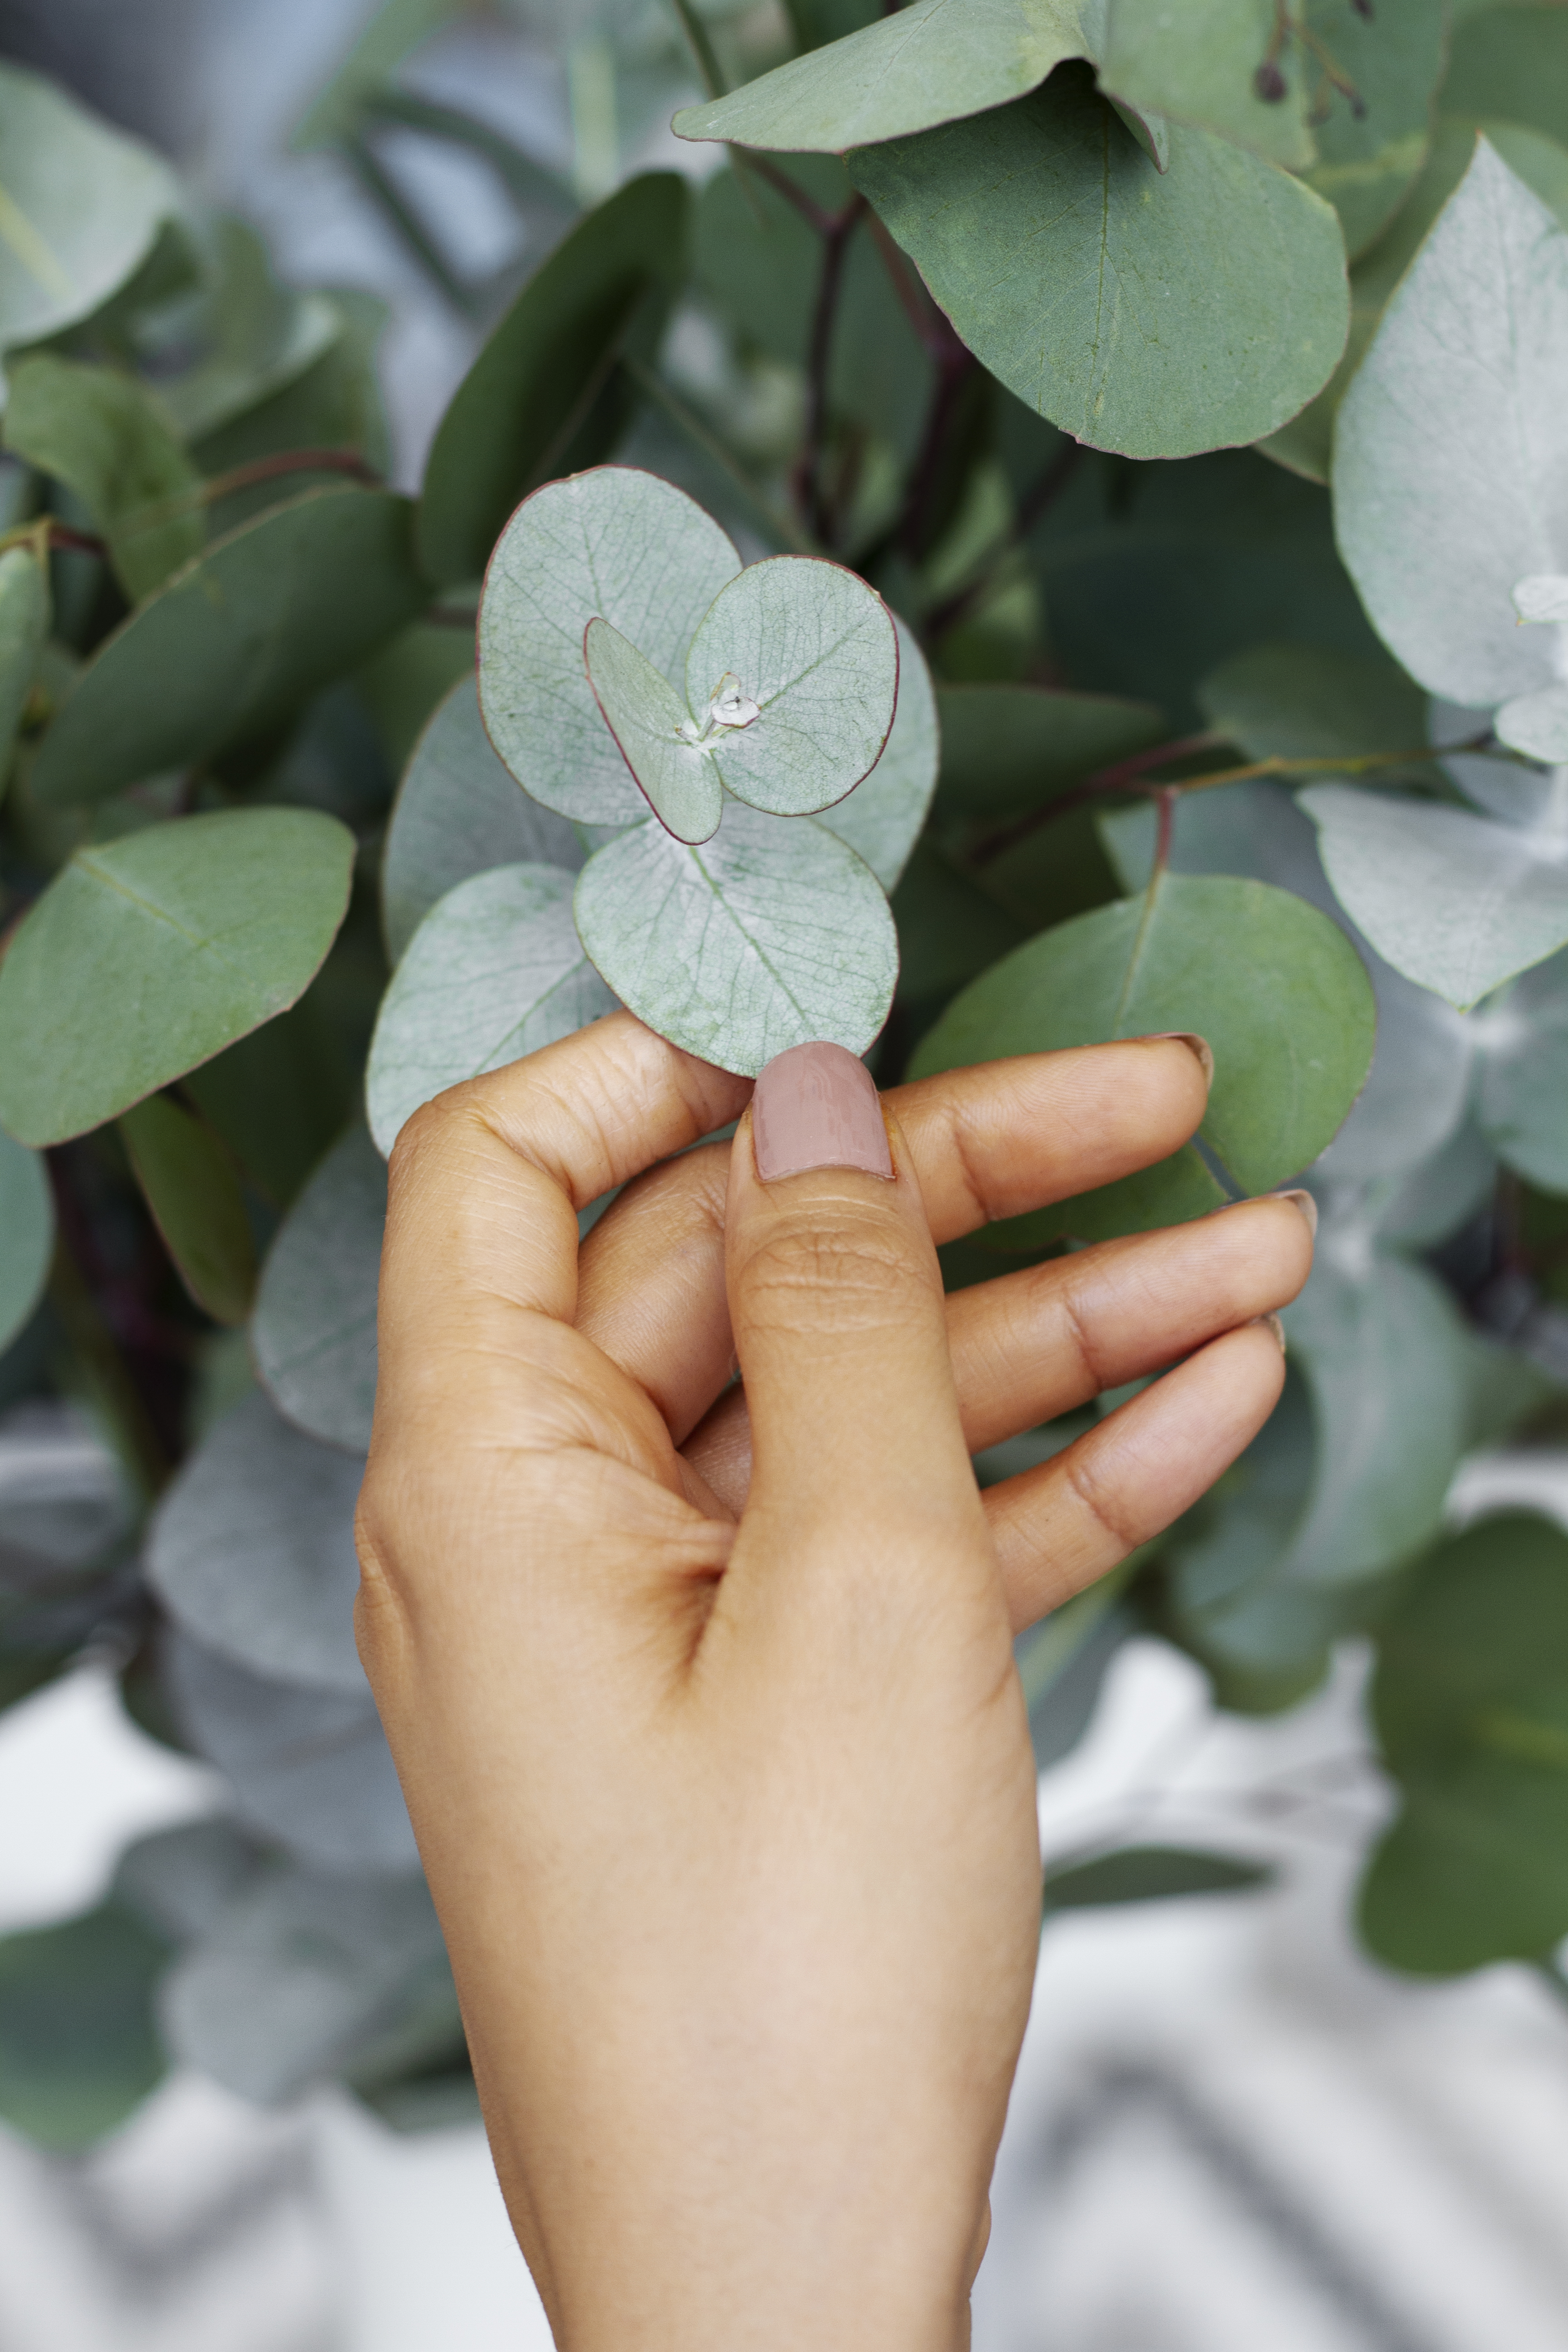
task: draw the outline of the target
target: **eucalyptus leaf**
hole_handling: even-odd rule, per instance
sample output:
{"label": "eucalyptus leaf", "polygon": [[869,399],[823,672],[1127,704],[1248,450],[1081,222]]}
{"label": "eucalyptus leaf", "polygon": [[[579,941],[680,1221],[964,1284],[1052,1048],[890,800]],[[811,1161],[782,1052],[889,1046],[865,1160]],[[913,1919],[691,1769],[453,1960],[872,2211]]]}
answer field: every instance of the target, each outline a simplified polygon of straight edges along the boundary
{"label": "eucalyptus leaf", "polygon": [[1515,607],[1521,620],[1529,624],[1568,623],[1568,579],[1559,575],[1546,574],[1533,576],[1517,583],[1512,593]]}
{"label": "eucalyptus leaf", "polygon": [[1568,685],[1555,684],[1505,701],[1495,714],[1494,730],[1500,741],[1534,760],[1555,766],[1568,761]]}
{"label": "eucalyptus leaf", "polygon": [[[1333,204],[1340,216],[1347,251],[1352,259],[1368,248],[1402,207],[1429,149],[1436,95],[1447,59],[1445,11],[1430,0],[1380,0],[1370,16],[1333,0],[1310,0],[1303,13],[1308,28],[1325,43],[1355,91],[1355,102],[1342,93],[1333,95],[1312,125],[1320,159],[1306,173],[1309,184]],[[1317,68],[1299,43],[1293,78],[1303,92],[1319,80]]]}
{"label": "eucalyptus leaf", "polygon": [[1044,1912],[1047,1918],[1068,1910],[1209,1895],[1254,1891],[1271,1883],[1275,1874],[1268,1864],[1182,1846],[1147,1845],[1121,1848],[1086,1860],[1045,1863]]}
{"label": "eucalyptus leaf", "polygon": [[753,1077],[772,1056],[794,1045],[825,1039],[862,1054],[879,1033],[891,1003],[898,973],[897,939],[888,903],[868,867],[837,838],[812,819],[779,820],[731,803],[712,842],[695,849],[682,845],[649,819],[591,857],[576,884],[574,916],[587,953],[608,986],[658,1034],[721,1067]]}
{"label": "eucalyptus leaf", "polygon": [[214,1129],[165,1095],[156,1094],[133,1106],[120,1119],[120,1129],[142,1193],[183,1282],[196,1303],[222,1325],[243,1324],[250,1311],[257,1283],[256,1248],[234,1160]]}
{"label": "eucalyptus leaf", "polygon": [[274,734],[321,688],[359,663],[424,606],[430,593],[413,565],[409,502],[390,494],[341,486],[310,491],[229,533],[144,604],[97,651],[46,737],[31,778],[39,798],[69,804],[100,800],[172,767],[213,760],[237,745]]}
{"label": "eucalyptus leaf", "polygon": [[1320,756],[1326,773],[1346,757],[1410,751],[1412,767],[1420,767],[1426,733],[1425,696],[1394,664],[1328,647],[1289,643],[1260,645],[1228,659],[1201,682],[1196,693],[1208,725],[1251,760],[1282,757],[1297,760]]}
{"label": "eucalyptus leaf", "polygon": [[911,628],[894,614],[899,650],[898,698],[891,730],[876,766],[852,793],[828,810],[821,821],[869,866],[883,889],[890,895],[899,883],[926,821],[936,788],[942,748],[937,702],[929,669]]}
{"label": "eucalyptus leaf", "polygon": [[928,836],[915,844],[892,900],[899,943],[898,1002],[928,1021],[943,1002],[1028,937],[1030,924],[1016,916],[952,862]]}
{"label": "eucalyptus leaf", "polygon": [[1322,386],[1344,348],[1349,313],[1342,247],[1333,210],[1301,184],[1208,132],[1173,128],[1169,170],[1163,176],[1105,102],[1070,68],[1031,97],[973,120],[855,153],[849,169],[970,348],[1018,398],[1088,445],[1139,457],[1170,457],[1257,438],[1281,425]]}
{"label": "eucalyptus leaf", "polygon": [[492,332],[445,412],[426,462],[418,515],[418,556],[429,576],[443,584],[479,577],[516,502],[552,475],[605,457],[613,437],[591,431],[593,404],[621,352],[636,342],[652,352],[683,270],[689,200],[680,177],[664,172],[632,178],[577,225],[530,280]]}
{"label": "eucalyptus leaf", "polygon": [[54,1243],[54,1208],[43,1160],[0,1129],[0,1351],[6,1348],[28,1320],[43,1292]]}
{"label": "eucalyptus leaf", "polygon": [[1483,1133],[1506,1164],[1535,1184],[1553,1192],[1568,1193],[1568,958],[1560,955],[1523,974],[1476,1020],[1479,1060],[1475,1110]]}
{"label": "eucalyptus leaf", "polygon": [[178,184],[167,165],[152,150],[112,128],[40,76],[7,61],[0,71],[0,350],[50,336],[93,312],[130,278],[151,249],[163,223],[181,206]]}
{"label": "eucalyptus leaf", "polygon": [[3,416],[5,448],[72,489],[104,534],[114,568],[128,598],[134,604],[203,548],[207,531],[200,477],[153,394],[123,372],[41,353],[15,362],[8,371],[8,396]]}
{"label": "eucalyptus leaf", "polygon": [[344,826],[314,812],[259,809],[219,813],[153,827],[78,853],[25,917],[0,967],[0,1117],[16,1138],[38,1145],[58,1141],[110,1119],[281,1012],[301,994],[326,955],[347,905],[354,841]]}
{"label": "eucalyptus leaf", "polygon": [[162,1680],[178,1728],[194,1750],[226,1777],[237,1818],[249,1831],[289,1853],[305,1867],[350,1878],[386,1871],[412,1871],[417,1867],[416,1849],[396,1773],[371,1695],[268,1678],[240,1666],[176,1627],[161,1648]]}
{"label": "eucalyptus leaf", "polygon": [[1310,96],[1307,73],[1279,74],[1279,98],[1270,101],[1258,88],[1258,71],[1273,48],[1277,20],[1274,0],[1185,0],[1179,11],[1163,0],[1109,0],[1101,59],[1100,86],[1128,102],[1159,111],[1170,120],[1238,141],[1278,164],[1298,171],[1315,163],[1319,151],[1308,121]]}
{"label": "eucalyptus leaf", "polygon": [[386,1200],[386,1166],[364,1129],[356,1123],[332,1149],[303,1190],[277,1233],[263,1267],[251,1334],[258,1373],[279,1412],[304,1433],[362,1456],[369,1448],[375,1388],[377,1286]]}
{"label": "eucalyptus leaf", "polygon": [[384,0],[369,12],[367,20],[292,133],[289,145],[297,152],[337,145],[358,128],[364,103],[390,82],[404,59],[458,12],[462,0]]}
{"label": "eucalyptus leaf", "polygon": [[[1268,1190],[1308,1165],[1331,1139],[1363,1085],[1372,1058],[1375,1013],[1370,983],[1352,945],[1322,914],[1288,893],[1257,882],[1163,875],[1145,895],[1098,909],[1030,940],[965,990],[915,1053],[910,1072],[918,1076],[1007,1055],[1173,1031],[1194,1031],[1209,1039],[1215,1074],[1200,1137],[1248,1193]],[[1160,1192],[1168,1184],[1174,1217],[1213,1206],[1214,1183],[1190,1145],[1156,1171],[1125,1181],[1142,1189],[1141,1223],[1167,1222]],[[1093,1239],[1104,1229],[1094,1213],[1099,1195],[1045,1213],[1056,1228]]]}
{"label": "eucalyptus leaf", "polygon": [[110,1902],[58,1925],[26,1929],[0,1938],[0,2117],[34,2143],[58,2156],[75,2156],[126,2119],[162,2079],[168,2066],[153,2016],[154,1987],[170,1957],[167,1944],[126,1907]]}
{"label": "eucalyptus leaf", "polygon": [[222,1909],[264,1865],[258,1843],[230,1819],[214,1815],[178,1822],[137,1839],[121,1852],[111,1884],[112,1898],[137,1915],[172,1947],[184,1945],[206,1931]]}
{"label": "eucalyptus leaf", "polygon": [[559,868],[520,863],[472,877],[445,895],[417,929],[391,982],[378,1018],[365,1076],[370,1129],[381,1151],[389,1154],[404,1124],[422,1105],[451,1086],[518,1059],[615,1009],[616,1000],[588,959],[573,917],[574,875]]}
{"label": "eucalyptus leaf", "polygon": [[0,551],[0,799],[4,798],[14,747],[48,631],[50,604],[47,571],[34,553],[21,546]]}
{"label": "eucalyptus leaf", "polygon": [[313,2079],[343,2067],[375,2046],[402,2014],[452,1997],[445,1951],[431,1899],[420,1876],[366,1878],[348,1882],[282,1869],[236,1897],[207,1936],[180,1957],[166,1983],[159,2009],[173,2053],[247,2099],[271,2105],[294,2095]]}
{"label": "eucalyptus leaf", "polygon": [[[603,717],[629,771],[662,825],[678,840],[693,845],[708,840],[719,827],[724,795],[711,751],[694,739],[699,730],[680,696],[641,653],[605,621],[596,618],[588,622],[584,646],[588,678]],[[744,705],[749,719],[756,719],[755,702]]]}
{"label": "eucalyptus leaf", "polygon": [[1443,98],[1444,110],[1477,121],[1497,118],[1530,127],[1561,142],[1568,103],[1568,25],[1556,6],[1525,4],[1488,7],[1478,21],[1457,24]]}
{"label": "eucalyptus leaf", "polygon": [[456,884],[497,866],[521,863],[547,865],[575,872],[584,861],[584,847],[573,825],[530,797],[495,755],[480,718],[476,677],[471,673],[456,684],[439,703],[413,749],[388,824],[382,875],[383,920],[389,958],[395,966],[426,914]]}
{"label": "eucalyptus leaf", "polygon": [[160,397],[181,435],[191,442],[211,434],[295,382],[339,341],[344,331],[344,315],[325,293],[298,291],[275,278],[262,238],[249,224],[235,215],[218,215],[208,226],[205,258],[211,276],[198,311],[201,351],[194,363],[160,384]]}
{"label": "eucalyptus leaf", "polygon": [[353,1521],[363,1462],[307,1437],[282,1420],[266,1397],[253,1391],[213,1429],[183,1467],[161,1505],[151,1533],[146,1566],[153,1588],[194,1639],[238,1665],[262,1676],[358,1696],[365,1687],[353,1640],[353,1607],[359,1579]]}
{"label": "eucalyptus leaf", "polygon": [[584,635],[592,617],[606,620],[667,679],[682,678],[692,637],[719,592],[741,569],[733,545],[694,501],[665,481],[631,468],[603,467],[544,488],[522,501],[500,538],[487,574],[479,623],[479,703],[489,739],[505,765],[537,802],[581,824],[626,825],[646,816],[646,804],[595,704],[584,665]]}
{"label": "eucalyptus leaf", "polygon": [[[1568,449],[1560,432],[1559,388],[1568,360],[1568,234],[1482,138],[1469,169],[1397,289],[1338,414],[1333,477],[1335,523],[1342,552],[1379,633],[1412,675],[1433,692],[1467,704],[1488,705],[1552,683],[1552,648],[1541,635],[1518,627],[1510,593],[1521,576],[1560,570],[1568,560]],[[1412,382],[1423,386],[1418,404],[1407,396]]]}
{"label": "eucalyptus leaf", "polygon": [[1162,713],[1152,706],[1115,698],[1015,685],[944,685],[937,690],[942,732],[942,769],[935,806],[942,818],[978,824],[1012,816],[1043,805],[1074,782],[1156,743],[1168,732]]}
{"label": "eucalyptus leaf", "polygon": [[1462,811],[1324,783],[1299,796],[1319,829],[1322,865],[1337,898],[1381,956],[1413,981],[1464,1011],[1514,975],[1568,945],[1568,845]]}
{"label": "eucalyptus leaf", "polygon": [[725,97],[678,112],[673,124],[679,137],[785,152],[837,152],[908,135],[1004,104],[1037,87],[1063,59],[1090,57],[1094,10],[1080,0],[967,0],[961,28],[955,25],[951,0],[911,0],[913,4],[830,44],[785,64]]}

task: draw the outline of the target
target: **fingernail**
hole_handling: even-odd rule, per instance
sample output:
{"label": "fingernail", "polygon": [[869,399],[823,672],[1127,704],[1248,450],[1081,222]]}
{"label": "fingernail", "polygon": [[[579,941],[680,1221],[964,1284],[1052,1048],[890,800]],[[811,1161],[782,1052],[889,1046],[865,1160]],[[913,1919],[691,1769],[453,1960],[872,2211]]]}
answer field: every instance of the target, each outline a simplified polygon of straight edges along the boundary
{"label": "fingernail", "polygon": [[1196,1033],[1152,1033],[1141,1042],[1180,1042],[1186,1045],[1198,1060],[1204,1071],[1205,1085],[1211,1087],[1215,1074],[1215,1057],[1207,1040]]}
{"label": "fingernail", "polygon": [[1315,1237],[1318,1230],[1319,1213],[1317,1203],[1310,1192],[1303,1188],[1278,1192],[1266,1197],[1290,1202],[1299,1211],[1307,1223],[1310,1234]]}
{"label": "fingernail", "polygon": [[1280,1318],[1276,1312],[1252,1319],[1255,1325],[1268,1327],[1277,1340],[1282,1356],[1288,1353],[1285,1330]]}
{"label": "fingernail", "polygon": [[845,1048],[830,1043],[810,1043],[789,1049],[772,1059],[760,1074],[752,1103],[753,1150],[757,1173],[764,1183],[798,1173],[830,1168],[858,1170],[890,1181],[893,1167],[878,1091],[865,1066]]}

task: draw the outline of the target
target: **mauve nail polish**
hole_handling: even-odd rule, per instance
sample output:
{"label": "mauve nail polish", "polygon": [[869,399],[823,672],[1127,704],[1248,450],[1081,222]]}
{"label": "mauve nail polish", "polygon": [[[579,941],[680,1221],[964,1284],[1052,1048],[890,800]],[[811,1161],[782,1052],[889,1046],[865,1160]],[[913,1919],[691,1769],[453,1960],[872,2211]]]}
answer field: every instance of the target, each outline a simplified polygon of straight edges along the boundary
{"label": "mauve nail polish", "polygon": [[829,1043],[808,1043],[779,1054],[765,1066],[758,1080],[752,1105],[753,1148],[757,1174],[764,1181],[826,1168],[848,1168],[891,1181],[893,1170],[879,1100],[873,1080],[862,1063],[845,1048]]}

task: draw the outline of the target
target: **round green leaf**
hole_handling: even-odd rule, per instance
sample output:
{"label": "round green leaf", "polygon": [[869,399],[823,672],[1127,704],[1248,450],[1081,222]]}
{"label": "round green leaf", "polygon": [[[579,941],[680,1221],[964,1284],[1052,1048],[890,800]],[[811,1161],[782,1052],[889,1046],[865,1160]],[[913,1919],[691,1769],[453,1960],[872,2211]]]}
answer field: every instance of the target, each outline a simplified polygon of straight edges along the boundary
{"label": "round green leaf", "polygon": [[4,416],[5,446],[73,490],[107,539],[111,561],[127,596],[133,604],[151,593],[205,543],[206,516],[199,497],[201,478],[154,396],[133,377],[110,366],[89,366],[46,352],[24,358],[8,370],[9,388]]}
{"label": "round green leaf", "polygon": [[479,692],[484,723],[496,751],[525,790],[546,807],[582,824],[630,824],[646,816],[646,804],[593,697],[583,659],[585,626],[595,615],[608,622],[667,679],[682,678],[691,639],[717,593],[741,567],[731,541],[692,499],[657,477],[626,467],[602,467],[542,488],[522,502],[500,537],[487,573],[479,620]]}
{"label": "round green leaf", "polygon": [[574,907],[584,947],[605,982],[640,1019],[683,1049],[728,1070],[753,1077],[772,1056],[794,1045],[825,1039],[862,1054],[880,1031],[891,1003],[898,971],[896,935],[888,904],[870,870],[842,842],[811,819],[780,821],[731,803],[713,840],[695,849],[680,845],[652,820],[634,828],[591,858],[578,880]]}
{"label": "round green leaf", "polygon": [[333,1447],[319,1444],[282,1421],[266,1397],[253,1391],[218,1423],[185,1464],[160,1506],[150,1538],[145,1568],[153,1588],[193,1637],[238,1664],[265,1676],[335,1691],[363,1693],[365,1685],[353,1640],[353,1608],[359,1578],[353,1518],[364,1465]]}
{"label": "round green leaf", "polygon": [[473,877],[447,894],[422,923],[390,983],[378,1017],[366,1073],[366,1098],[372,1134],[382,1151],[389,1154],[404,1124],[420,1106],[453,1085],[520,1058],[613,1010],[616,1003],[588,960],[573,919],[574,876],[560,869],[523,863]]}
{"label": "round green leaf", "polygon": [[23,919],[0,966],[0,1117],[14,1135],[35,1145],[57,1142],[101,1124],[286,1009],[300,996],[326,956],[347,907],[354,845],[348,829],[315,811],[260,809],[209,814],[162,824],[77,853]]}
{"label": "round green leaf", "polygon": [[724,680],[732,680],[759,715],[718,735],[710,759],[725,788],[740,801],[772,814],[802,816],[840,802],[871,770],[883,752],[892,723],[899,680],[899,645],[887,606],[865,581],[840,565],[784,554],[750,566],[721,591],[693,636],[685,665],[687,703],[700,723]]}
{"label": "round green leaf", "polygon": [[122,1905],[109,1903],[60,1925],[26,1930],[0,1939],[0,2117],[41,2147],[60,2155],[78,2155],[127,2118],[161,2080],[168,2065],[153,2015],[154,1990],[170,1958],[169,1946]]}
{"label": "round green leaf", "polygon": [[850,173],[917,266],[964,341],[1017,397],[1090,446],[1142,457],[1169,457],[1258,438],[1284,423],[1323,385],[1344,348],[1350,313],[1342,247],[1334,211],[1301,184],[1230,143],[1200,131],[1172,129],[1170,169],[1163,176],[1108,105],[1070,68],[1016,104],[916,138],[856,152]]}
{"label": "round green leaf", "polygon": [[382,874],[383,921],[389,959],[395,966],[425,915],[457,882],[500,866],[526,862],[577,870],[586,853],[572,824],[530,798],[495,754],[480,718],[476,678],[471,673],[448,690],[417,739],[398,790],[388,826]]}
{"label": "round green leaf", "polygon": [[363,1128],[356,1124],[333,1148],[307,1184],[277,1234],[262,1271],[251,1333],[257,1371],[280,1413],[304,1433],[363,1455],[369,1447],[377,1370],[376,1338],[377,1286],[386,1199],[386,1166]]}
{"label": "round green leaf", "polygon": [[41,339],[89,316],[128,279],[152,247],[162,223],[180,210],[182,198],[174,174],[150,149],[115,131],[39,76],[8,62],[0,72],[0,350]]}
{"label": "round green leaf", "polygon": [[898,884],[926,821],[935,791],[942,747],[936,700],[930,672],[912,630],[893,614],[899,649],[898,698],[891,730],[878,763],[852,793],[831,808],[821,821],[868,864],[884,890],[890,894]]}
{"label": "round green leaf", "polygon": [[1568,561],[1568,459],[1561,431],[1561,387],[1568,363],[1568,234],[1482,138],[1469,169],[1398,287],[1337,415],[1332,491],[1339,546],[1375,627],[1407,669],[1435,694],[1479,708],[1552,684],[1552,645],[1543,633],[1518,626],[1510,592],[1521,577],[1559,571]]}
{"label": "round green leaf", "polygon": [[[910,1068],[917,1076],[1007,1055],[1173,1031],[1196,1031],[1213,1046],[1216,1067],[1201,1137],[1247,1193],[1267,1191],[1309,1165],[1333,1137],[1366,1079],[1374,1043],[1374,999],[1362,962],[1338,926],[1299,898],[1258,882],[1165,874],[1142,896],[1097,909],[1030,940],[963,991],[917,1051]],[[1161,1165],[1179,1187],[1177,1215],[1214,1204],[1212,1182],[1198,1184],[1191,1150]],[[1093,1237],[1091,1194],[1058,1229]]]}
{"label": "round green leaf", "polygon": [[48,630],[50,605],[47,578],[44,568],[26,548],[14,547],[0,553],[0,798],[4,797],[16,740]]}
{"label": "round green leaf", "polygon": [[234,1327],[247,1320],[256,1291],[257,1255],[236,1162],[216,1131],[165,1095],[157,1094],[132,1107],[120,1120],[120,1130],[148,1206],[188,1292],[218,1322]]}
{"label": "round green leaf", "polygon": [[41,1295],[47,1274],[54,1240],[54,1211],[43,1161],[0,1129],[0,1350],[5,1349],[27,1322]]}
{"label": "round green leaf", "polygon": [[1408,978],[1464,1011],[1511,977],[1568,945],[1568,864],[1555,843],[1469,812],[1339,785],[1312,786],[1299,797],[1319,828],[1321,861],[1336,897],[1381,956]]}
{"label": "round green leaf", "polygon": [[420,560],[430,577],[443,583],[479,577],[514,505],[574,456],[578,463],[605,455],[606,443],[583,450],[579,436],[641,309],[644,341],[653,341],[683,273],[689,199],[683,180],[671,173],[636,176],[578,224],[526,285],[484,345],[441,420],[426,463],[417,526]]}
{"label": "round green leaf", "polygon": [[692,739],[696,731],[687,707],[672,687],[632,644],[606,622],[596,617],[588,623],[584,643],[584,661],[595,701],[629,771],[661,823],[675,838],[692,845],[705,841],[717,830],[723,804],[722,790],[712,756]]}
{"label": "round green leaf", "polygon": [[1003,104],[1035,88],[1064,59],[1092,55],[1083,0],[968,0],[959,26],[948,0],[913,0],[913,4],[843,38],[776,68],[723,98],[679,111],[673,125],[678,136],[785,152],[834,152],[904,136]]}
{"label": "round green leaf", "polygon": [[211,759],[241,743],[272,735],[319,689],[358,664],[424,607],[430,593],[413,566],[409,501],[386,493],[342,487],[314,489],[228,534],[139,608],[100,648],[46,736],[30,780],[39,799],[71,803],[98,800],[174,767]]}

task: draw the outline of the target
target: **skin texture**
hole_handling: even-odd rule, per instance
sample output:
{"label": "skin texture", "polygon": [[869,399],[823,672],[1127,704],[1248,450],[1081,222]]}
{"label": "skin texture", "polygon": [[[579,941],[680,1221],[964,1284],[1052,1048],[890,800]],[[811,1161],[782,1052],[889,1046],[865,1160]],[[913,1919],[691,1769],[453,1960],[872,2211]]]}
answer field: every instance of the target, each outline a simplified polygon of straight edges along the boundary
{"label": "skin texture", "polygon": [[[1297,1292],[1310,1265],[1310,1226],[1288,1197],[1076,1254],[943,1300],[932,1243],[1085,1190],[1169,1154],[1200,1122],[1207,1080],[1182,1041],[1139,1041],[952,1073],[883,1097],[895,1180],[837,1169],[758,1181],[744,1082],[692,1060],[620,1013],[419,1112],[395,1151],[380,1309],[381,1387],[360,1519],[359,1636],[444,1925],[503,2193],[563,2352],[798,2352],[803,2344],[946,2352],[968,2342],[967,2298],[986,2231],[986,2192],[1030,1997],[1040,1906],[1033,1764],[1010,1637],[1182,1512],[1253,1436],[1278,1399],[1284,1366],[1266,1315]],[[1052,1463],[980,1495],[968,1454],[1135,1376],[1177,1367]],[[617,1183],[627,1187],[579,1251],[575,1212]],[[735,1144],[689,1146],[739,1115]]]}

